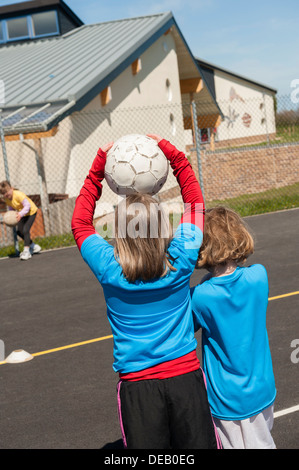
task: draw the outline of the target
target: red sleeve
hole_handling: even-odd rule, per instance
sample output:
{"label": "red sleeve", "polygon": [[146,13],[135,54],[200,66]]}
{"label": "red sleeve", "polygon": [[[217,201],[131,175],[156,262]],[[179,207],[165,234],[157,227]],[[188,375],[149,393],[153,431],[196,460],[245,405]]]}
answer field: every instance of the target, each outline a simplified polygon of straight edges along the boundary
{"label": "red sleeve", "polygon": [[175,176],[181,189],[182,198],[184,203],[184,213],[181,220],[181,223],[188,222],[198,226],[203,232],[204,218],[204,201],[201,189],[191,165],[183,152],[178,151],[171,143],[163,139],[159,142],[159,146],[169,161]]}
{"label": "red sleeve", "polygon": [[102,186],[101,182],[104,178],[104,171],[106,160],[106,153],[99,149],[88,175],[85,180],[82,188],[77,198],[71,224],[73,235],[79,249],[80,249],[84,240],[89,236],[96,233],[93,224],[93,218],[96,201],[100,198],[102,191]]}

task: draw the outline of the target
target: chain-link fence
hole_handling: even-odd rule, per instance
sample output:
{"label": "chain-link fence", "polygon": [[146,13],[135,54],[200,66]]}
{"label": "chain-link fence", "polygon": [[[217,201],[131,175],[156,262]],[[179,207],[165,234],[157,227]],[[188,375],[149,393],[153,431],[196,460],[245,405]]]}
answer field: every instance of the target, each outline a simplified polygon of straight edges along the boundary
{"label": "chain-link fence", "polygon": [[[207,207],[221,203],[232,207],[242,215],[246,215],[299,206],[299,108],[291,102],[288,96],[275,97],[261,94],[258,98],[245,100],[236,94],[227,101],[217,102],[223,116],[215,115],[215,107],[212,113],[208,104],[196,102],[170,103],[169,105],[110,109],[103,111],[89,109],[83,112],[76,112],[66,118],[46,136],[42,134],[7,135],[2,142],[0,157],[0,180],[8,179],[13,187],[19,189],[34,201],[38,208],[38,213],[30,234],[45,249],[74,243],[70,226],[75,200],[82,186],[99,146],[125,135],[133,133],[157,133],[169,140],[187,155],[201,183]],[[102,198],[97,206],[94,219],[96,228],[107,224],[119,199],[104,182]],[[179,189],[173,175],[169,174],[167,181],[158,194],[158,198],[169,205],[175,214],[183,210]],[[13,230],[4,224],[2,216],[7,207],[0,200],[0,255],[13,254],[16,244]]]}

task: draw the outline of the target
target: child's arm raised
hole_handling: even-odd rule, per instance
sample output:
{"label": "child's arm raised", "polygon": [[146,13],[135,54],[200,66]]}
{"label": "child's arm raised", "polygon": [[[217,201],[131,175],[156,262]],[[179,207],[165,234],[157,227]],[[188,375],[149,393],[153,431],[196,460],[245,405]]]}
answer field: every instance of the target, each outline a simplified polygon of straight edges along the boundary
{"label": "child's arm raised", "polygon": [[148,134],[148,136],[156,140],[159,146],[169,161],[175,176],[181,189],[182,198],[185,205],[185,209],[180,223],[188,222],[198,226],[203,232],[204,218],[204,201],[201,189],[191,165],[183,152],[176,149],[176,147],[166,140],[155,134]]}
{"label": "child's arm raised", "polygon": [[95,234],[96,232],[93,225],[93,218],[96,201],[100,198],[102,191],[102,186],[101,182],[104,178],[104,172],[106,160],[106,152],[112,147],[113,143],[108,143],[98,150],[97,155],[94,160],[91,168],[78,197],[77,197],[71,225],[73,234],[78,247],[80,250],[84,240],[89,236]]}

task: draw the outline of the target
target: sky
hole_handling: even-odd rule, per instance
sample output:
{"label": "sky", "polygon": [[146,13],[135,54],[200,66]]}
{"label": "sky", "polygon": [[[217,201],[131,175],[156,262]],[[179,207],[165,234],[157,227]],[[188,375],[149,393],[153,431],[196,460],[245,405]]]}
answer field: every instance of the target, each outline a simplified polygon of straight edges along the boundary
{"label": "sky", "polygon": [[[143,2],[135,0],[63,0],[85,24],[95,23],[171,11],[181,32],[194,56],[256,81],[263,83],[278,90],[278,95],[290,95],[299,85],[299,0],[150,0]],[[21,0],[0,0],[0,6],[16,3],[21,3]]]}

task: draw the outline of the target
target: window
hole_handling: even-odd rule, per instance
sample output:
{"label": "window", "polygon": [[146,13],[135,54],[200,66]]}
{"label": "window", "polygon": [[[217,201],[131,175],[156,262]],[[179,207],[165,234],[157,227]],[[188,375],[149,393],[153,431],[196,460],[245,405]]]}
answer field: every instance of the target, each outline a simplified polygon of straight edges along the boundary
{"label": "window", "polygon": [[16,39],[29,37],[29,33],[28,26],[27,17],[20,17],[22,18],[17,18],[8,20],[6,21],[7,27],[7,31],[8,39]]}
{"label": "window", "polygon": [[56,11],[50,11],[48,12],[38,13],[32,15],[33,31],[34,36],[40,36],[58,33],[58,28]]}
{"label": "window", "polygon": [[214,141],[219,141],[218,134],[218,128],[201,128],[203,129],[199,129],[200,135],[200,140],[202,144],[212,143]]}
{"label": "window", "polygon": [[5,42],[14,41],[22,39],[29,39],[59,34],[59,29],[57,12],[55,10],[14,18],[0,21],[0,42]]}
{"label": "window", "polygon": [[166,82],[166,89],[167,97],[168,101],[172,101],[172,91],[169,79],[167,79]]}
{"label": "window", "polygon": [[176,134],[176,127],[174,115],[171,112],[170,116],[170,120],[171,132],[174,137]]}
{"label": "window", "polygon": [[201,141],[202,143],[206,143],[210,141],[210,129],[208,128],[202,128],[204,129],[200,129],[200,133]]}

